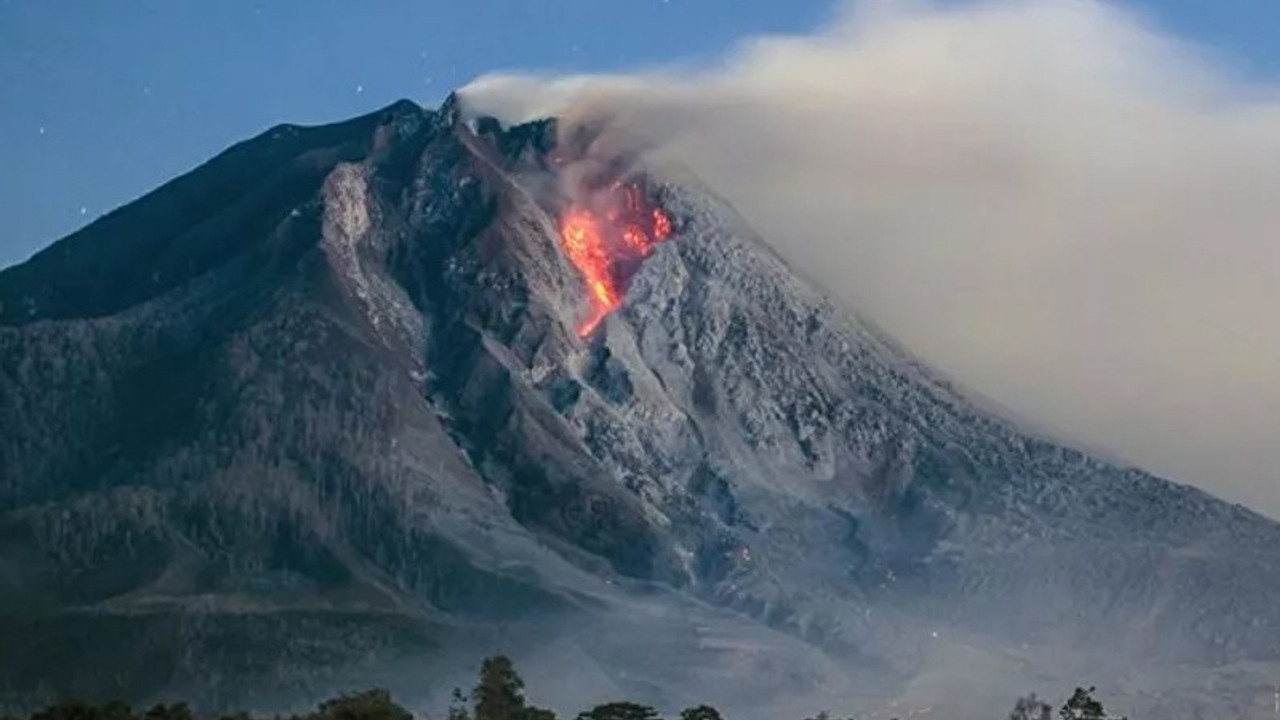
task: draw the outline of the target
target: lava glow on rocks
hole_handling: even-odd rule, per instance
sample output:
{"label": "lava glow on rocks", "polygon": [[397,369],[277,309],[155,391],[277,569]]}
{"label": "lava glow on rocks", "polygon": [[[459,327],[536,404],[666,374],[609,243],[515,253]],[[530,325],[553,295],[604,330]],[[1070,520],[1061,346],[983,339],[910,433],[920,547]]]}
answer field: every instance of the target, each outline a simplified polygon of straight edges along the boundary
{"label": "lava glow on rocks", "polygon": [[671,221],[664,211],[643,198],[639,186],[632,184],[614,183],[594,205],[603,206],[594,211],[581,204],[572,204],[562,214],[560,224],[561,245],[568,259],[582,275],[586,285],[590,310],[587,320],[578,327],[579,337],[589,336],[605,317],[620,306],[629,281],[644,260],[651,255],[655,246],[669,238],[672,231]]}

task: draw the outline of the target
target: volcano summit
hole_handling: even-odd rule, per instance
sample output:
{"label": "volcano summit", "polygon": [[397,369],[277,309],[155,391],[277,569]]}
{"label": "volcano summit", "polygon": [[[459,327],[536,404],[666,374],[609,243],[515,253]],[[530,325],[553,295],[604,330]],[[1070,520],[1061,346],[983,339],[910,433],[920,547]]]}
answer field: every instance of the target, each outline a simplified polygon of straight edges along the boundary
{"label": "volcano summit", "polygon": [[710,191],[618,157],[595,158],[585,173],[555,120],[504,128],[493,119],[465,119],[454,97],[436,112],[403,101],[370,115],[327,127],[276,126],[0,274],[0,694],[16,705],[62,696],[194,697],[202,707],[290,706],[342,688],[381,684],[421,698],[459,683],[445,671],[497,649],[526,659],[532,686],[558,688],[575,704],[618,691],[666,705],[709,700],[749,717],[837,708],[922,707],[956,699],[960,682],[976,707],[1006,707],[1033,683],[1096,682],[1138,709],[1203,704],[1248,713],[1280,655],[1280,525],[1204,494],[1034,436],[979,408],[796,272]]}

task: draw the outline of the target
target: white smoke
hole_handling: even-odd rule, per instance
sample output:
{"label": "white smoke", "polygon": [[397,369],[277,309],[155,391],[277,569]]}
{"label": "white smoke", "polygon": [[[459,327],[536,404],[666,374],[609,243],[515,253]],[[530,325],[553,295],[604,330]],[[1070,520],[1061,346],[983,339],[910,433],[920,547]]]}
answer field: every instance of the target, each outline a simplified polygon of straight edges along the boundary
{"label": "white smoke", "polygon": [[832,26],[807,37],[766,37],[743,45],[719,67],[672,69],[624,76],[557,78],[524,75],[482,78],[463,93],[472,108],[512,121],[551,114],[606,117],[655,142],[657,156],[677,159],[736,205],[775,246],[934,365],[1011,410],[1158,472],[1280,516],[1274,436],[1280,425],[1280,107],[1274,88],[1239,83],[1205,53],[1096,0],[1033,0],[942,8],[881,3],[852,9]]}

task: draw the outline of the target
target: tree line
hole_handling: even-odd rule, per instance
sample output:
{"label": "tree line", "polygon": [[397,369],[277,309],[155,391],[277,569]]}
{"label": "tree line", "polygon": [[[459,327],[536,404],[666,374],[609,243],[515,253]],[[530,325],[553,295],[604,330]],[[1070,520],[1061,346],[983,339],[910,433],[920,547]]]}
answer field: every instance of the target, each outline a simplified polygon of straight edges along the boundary
{"label": "tree line", "polygon": [[[455,689],[445,720],[559,720],[553,711],[531,705],[526,699],[524,682],[506,656],[494,656],[483,660],[476,686],[469,694]],[[242,713],[220,716],[215,720],[416,720],[412,713],[395,702],[387,690],[373,689],[364,692],[343,695],[320,703],[314,711],[307,714],[261,718]],[[139,712],[121,700],[97,705],[67,700],[24,717],[4,716],[0,720],[198,720],[187,703],[158,704]],[[626,700],[601,704],[578,714],[573,720],[663,720],[658,710],[647,705]],[[1057,713],[1059,720],[1124,720],[1107,714],[1091,688],[1077,688]],[[1033,695],[1018,699],[1007,720],[1054,720],[1052,706]],[[725,720],[718,710],[708,705],[700,705],[680,711],[678,720]],[[836,720],[827,712],[806,720]]]}

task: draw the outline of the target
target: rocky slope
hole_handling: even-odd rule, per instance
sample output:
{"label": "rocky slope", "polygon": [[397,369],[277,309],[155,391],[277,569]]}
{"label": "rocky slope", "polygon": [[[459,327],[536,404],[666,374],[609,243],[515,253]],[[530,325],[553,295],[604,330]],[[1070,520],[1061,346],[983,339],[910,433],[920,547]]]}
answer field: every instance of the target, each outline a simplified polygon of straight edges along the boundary
{"label": "rocky slope", "polygon": [[[0,686],[13,703],[65,693],[151,697],[180,691],[211,707],[246,702],[284,704],[366,680],[434,690],[419,674],[500,646],[593,670],[603,685],[659,694],[682,676],[737,700],[789,693],[875,695],[922,676],[944,647],[1023,649],[1012,665],[1103,667],[1272,663],[1280,652],[1279,525],[1195,491],[1040,439],[980,410],[780,260],[724,203],[690,181],[648,175],[645,192],[671,217],[674,232],[632,276],[623,306],[585,339],[577,335],[585,288],[561,250],[548,180],[563,172],[554,121],[505,129],[490,120],[464,121],[454,99],[435,112],[404,102],[347,123],[315,128],[277,126],[0,274],[0,648]],[[839,679],[855,666],[874,690]]]}

